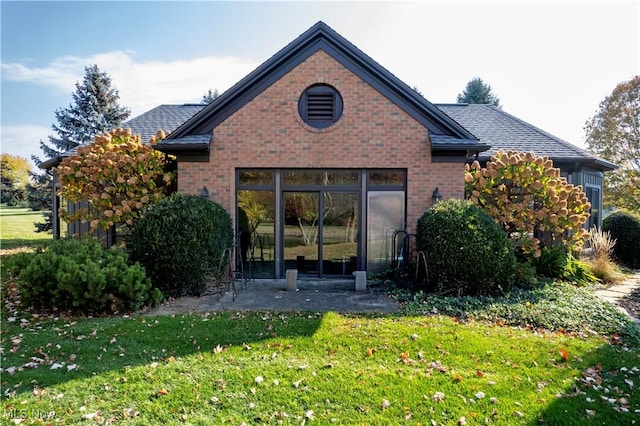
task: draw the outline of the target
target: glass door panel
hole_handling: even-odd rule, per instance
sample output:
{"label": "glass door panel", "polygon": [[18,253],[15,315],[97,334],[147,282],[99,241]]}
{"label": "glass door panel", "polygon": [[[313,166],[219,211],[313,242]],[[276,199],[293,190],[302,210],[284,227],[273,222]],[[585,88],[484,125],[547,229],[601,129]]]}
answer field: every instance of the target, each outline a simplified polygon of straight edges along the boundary
{"label": "glass door panel", "polygon": [[367,227],[367,270],[368,274],[377,274],[382,272],[391,266],[393,246],[392,241],[393,233],[398,230],[404,230],[405,226],[405,195],[404,191],[369,191],[367,195],[368,208]]}
{"label": "glass door panel", "polygon": [[274,191],[268,190],[239,190],[237,197],[237,218],[239,239],[244,271],[251,278],[270,278],[275,276],[275,202]]}
{"label": "glass door panel", "polygon": [[322,239],[321,243],[322,275],[349,275],[357,269],[358,239],[358,193],[333,192],[322,192]]}
{"label": "glass door panel", "polygon": [[283,231],[285,272],[288,269],[297,269],[299,274],[319,274],[319,253],[318,246],[319,242],[320,194],[316,192],[284,192],[284,227]]}

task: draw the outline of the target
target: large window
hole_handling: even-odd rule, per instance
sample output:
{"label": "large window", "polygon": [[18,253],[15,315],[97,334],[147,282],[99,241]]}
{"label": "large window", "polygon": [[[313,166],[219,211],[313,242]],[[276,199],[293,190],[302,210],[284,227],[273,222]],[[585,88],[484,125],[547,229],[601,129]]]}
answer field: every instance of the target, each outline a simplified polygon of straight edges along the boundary
{"label": "large window", "polygon": [[236,225],[246,272],[255,278],[283,277],[287,269],[297,269],[301,275],[332,276],[350,276],[355,270],[367,270],[369,274],[378,273],[390,266],[392,259],[392,240],[394,233],[405,229],[406,169],[244,169],[237,171],[237,190],[236,194],[237,216]]}

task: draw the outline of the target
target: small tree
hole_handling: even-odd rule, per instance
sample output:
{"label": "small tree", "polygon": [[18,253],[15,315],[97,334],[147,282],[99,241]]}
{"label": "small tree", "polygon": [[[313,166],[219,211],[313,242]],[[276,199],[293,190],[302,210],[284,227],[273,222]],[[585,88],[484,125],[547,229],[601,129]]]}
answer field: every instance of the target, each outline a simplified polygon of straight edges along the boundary
{"label": "small tree", "polygon": [[165,155],[153,149],[153,145],[165,135],[161,130],[148,144],[141,143],[139,135],[132,135],[130,129],[117,129],[96,138],[94,142],[87,146],[78,148],[78,154],[65,158],[57,168],[62,186],[59,194],[67,200],[74,202],[87,202],[87,206],[70,213],[63,211],[60,216],[66,221],[90,221],[91,230],[107,229],[113,225],[122,224],[132,227],[139,218],[147,206],[160,200],[165,196],[165,187],[171,182],[172,174],[165,172]]}
{"label": "small tree", "polygon": [[605,206],[626,209],[630,211],[640,211],[640,76],[636,76],[630,80],[617,85],[611,94],[600,103],[598,111],[585,125],[586,143],[590,150],[619,166],[617,170],[608,173],[604,181],[604,188],[603,193]]}
{"label": "small tree", "polygon": [[468,82],[462,93],[458,94],[457,99],[457,103],[480,104],[489,104],[497,107],[501,107],[499,98],[492,93],[492,90],[490,85],[483,82],[482,78],[475,78]]}
{"label": "small tree", "polygon": [[569,251],[581,249],[589,233],[581,226],[588,220],[590,204],[581,187],[570,184],[560,174],[559,169],[553,167],[553,162],[546,157],[537,157],[533,153],[507,152],[497,151],[483,169],[477,161],[465,166],[466,192],[471,201],[485,209],[502,227],[508,236],[514,240],[524,255],[539,257],[543,247],[555,247],[560,246]]}
{"label": "small tree", "polygon": [[203,96],[201,100],[201,103],[205,104],[209,104],[216,100],[219,96],[219,93],[217,89],[211,90],[213,89],[208,89],[208,90]]}
{"label": "small tree", "polygon": [[29,175],[31,166],[25,158],[4,153],[0,158],[0,190],[2,193],[2,202],[14,202],[26,200],[26,192],[29,181]]}

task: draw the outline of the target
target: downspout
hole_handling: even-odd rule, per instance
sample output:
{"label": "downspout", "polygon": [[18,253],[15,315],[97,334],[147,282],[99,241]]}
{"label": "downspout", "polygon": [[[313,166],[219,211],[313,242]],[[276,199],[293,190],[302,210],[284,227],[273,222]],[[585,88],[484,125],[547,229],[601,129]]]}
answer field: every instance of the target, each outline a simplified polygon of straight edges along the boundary
{"label": "downspout", "polygon": [[52,231],[54,239],[60,239],[60,221],[59,212],[60,198],[57,193],[58,183],[58,176],[54,168],[50,173],[52,177],[52,197],[53,201],[52,206]]}

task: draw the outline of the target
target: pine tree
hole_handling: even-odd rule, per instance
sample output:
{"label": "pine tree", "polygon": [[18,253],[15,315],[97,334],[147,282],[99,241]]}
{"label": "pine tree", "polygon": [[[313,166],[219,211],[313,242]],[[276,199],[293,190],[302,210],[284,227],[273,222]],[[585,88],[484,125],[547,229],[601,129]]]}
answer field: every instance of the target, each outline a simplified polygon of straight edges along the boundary
{"label": "pine tree", "polygon": [[[110,76],[106,73],[100,71],[97,65],[85,66],[85,74],[82,83],[76,81],[76,90],[72,95],[74,103],[70,104],[68,108],[61,108],[55,111],[57,124],[51,125],[56,136],[49,136],[49,144],[40,140],[40,147],[46,159],[60,156],[79,145],[89,143],[93,141],[94,136],[115,129],[130,116],[130,110],[118,104],[119,96],[118,90],[113,86]],[[40,175],[33,173],[32,178],[35,183],[30,189],[28,197],[35,203],[48,198],[52,200],[51,177],[46,172]],[[45,223],[35,223],[37,232],[52,230],[52,217],[51,212],[44,211]],[[38,167],[44,160],[32,154],[32,159]]]}
{"label": "pine tree", "polygon": [[203,96],[201,100],[201,103],[205,104],[209,104],[216,100],[219,96],[219,93],[217,89],[212,90],[208,88],[208,90]]}
{"label": "pine tree", "polygon": [[501,107],[499,98],[496,97],[492,92],[491,86],[483,82],[481,78],[476,77],[467,83],[466,87],[463,92],[457,95],[457,103],[478,104],[489,104],[497,107]]}
{"label": "pine tree", "polygon": [[[119,96],[118,90],[112,86],[112,81],[108,74],[100,71],[97,65],[85,66],[85,74],[82,83],[76,82],[76,90],[72,95],[74,103],[67,108],[61,108],[55,111],[57,124],[52,125],[52,129],[57,136],[49,136],[49,144],[40,140],[40,147],[47,158],[52,158],[62,155],[67,151],[81,145],[92,141],[94,136],[111,130],[119,125],[130,116],[130,110],[118,104]],[[32,159],[39,165],[43,160],[33,155]]]}

